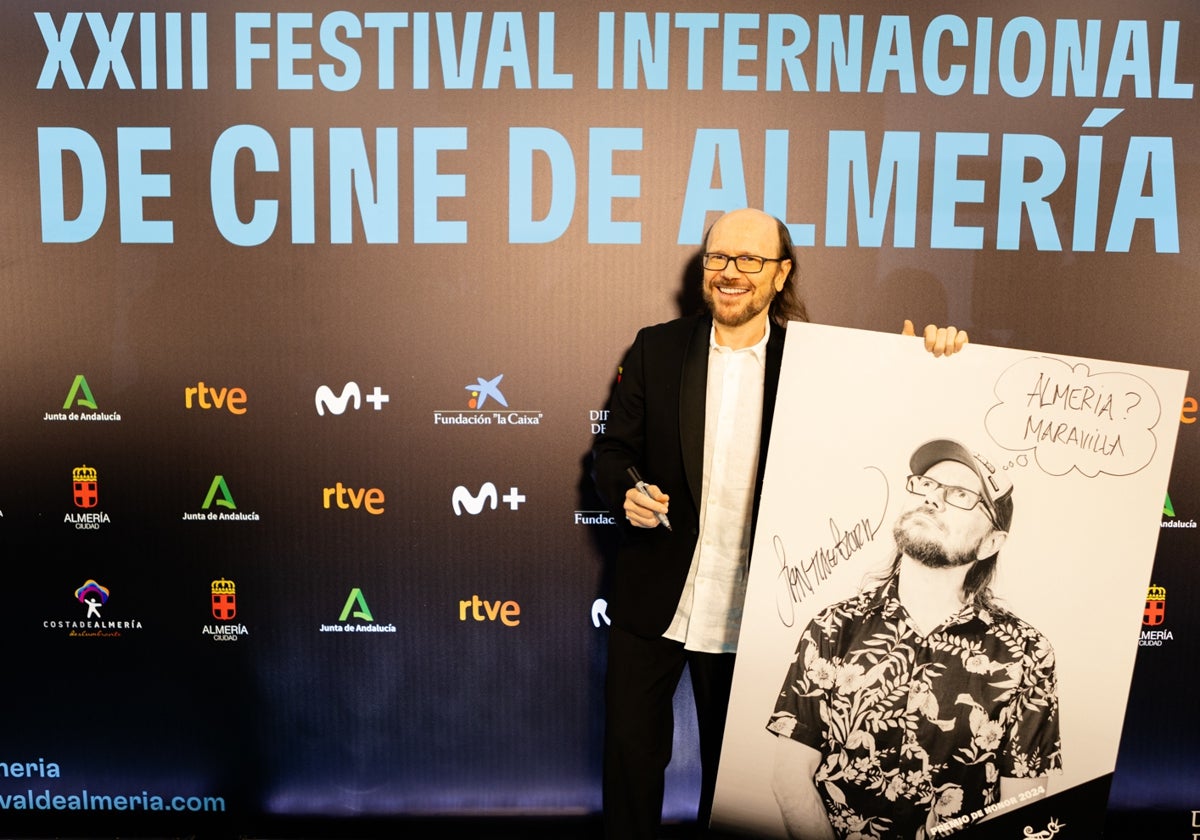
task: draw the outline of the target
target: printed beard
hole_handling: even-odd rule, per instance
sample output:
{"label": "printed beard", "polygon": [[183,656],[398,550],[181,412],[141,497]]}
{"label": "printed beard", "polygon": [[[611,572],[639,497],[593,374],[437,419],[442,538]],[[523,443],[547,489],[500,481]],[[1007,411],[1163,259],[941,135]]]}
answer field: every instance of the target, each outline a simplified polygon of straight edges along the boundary
{"label": "printed beard", "polygon": [[978,545],[970,552],[949,553],[941,543],[931,539],[914,537],[904,528],[901,519],[894,528],[893,534],[897,547],[900,551],[928,568],[953,568],[971,564],[977,560],[976,552]]}

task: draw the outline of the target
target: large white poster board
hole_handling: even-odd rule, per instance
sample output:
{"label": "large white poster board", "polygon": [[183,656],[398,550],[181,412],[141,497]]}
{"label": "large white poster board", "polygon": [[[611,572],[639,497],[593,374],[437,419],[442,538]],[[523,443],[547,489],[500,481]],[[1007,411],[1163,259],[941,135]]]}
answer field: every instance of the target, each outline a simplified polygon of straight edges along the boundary
{"label": "large white poster board", "polygon": [[[991,456],[997,469],[1012,482],[1013,516],[991,589],[1005,607],[1045,635],[1055,651],[1063,772],[1049,776],[1040,806],[1053,815],[1056,795],[1113,772],[1187,378],[1182,371],[976,345],[949,359],[934,359],[915,338],[806,324],[791,324],[789,330],[753,552],[739,651],[714,808],[714,825],[767,837],[787,837],[771,783],[779,737],[766,729],[804,629],[821,608],[852,596],[876,573],[887,570],[896,554],[892,525],[906,503],[910,456],[919,445],[933,438],[952,438]],[[983,834],[979,813],[958,813],[953,824],[927,836]],[[1072,837],[1070,814],[1061,813],[1028,828],[1064,838]],[[1024,802],[1000,801],[993,818],[1025,808]]]}

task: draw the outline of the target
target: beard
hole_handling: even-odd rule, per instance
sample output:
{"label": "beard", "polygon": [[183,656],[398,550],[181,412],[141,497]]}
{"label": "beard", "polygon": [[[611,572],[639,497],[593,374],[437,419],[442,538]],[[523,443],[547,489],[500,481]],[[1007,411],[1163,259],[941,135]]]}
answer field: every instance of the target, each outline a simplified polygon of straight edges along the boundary
{"label": "beard", "polygon": [[774,286],[769,284],[758,291],[751,289],[732,304],[737,308],[719,305],[710,284],[705,281],[702,285],[702,298],[716,322],[724,327],[736,327],[744,325],[770,306],[776,294]]}
{"label": "beard", "polygon": [[977,552],[982,539],[966,551],[952,552],[947,549],[944,543],[933,538],[915,534],[907,524],[912,512],[910,511],[899,518],[893,528],[893,536],[898,550],[926,567],[937,569],[953,568],[969,565],[978,559]]}

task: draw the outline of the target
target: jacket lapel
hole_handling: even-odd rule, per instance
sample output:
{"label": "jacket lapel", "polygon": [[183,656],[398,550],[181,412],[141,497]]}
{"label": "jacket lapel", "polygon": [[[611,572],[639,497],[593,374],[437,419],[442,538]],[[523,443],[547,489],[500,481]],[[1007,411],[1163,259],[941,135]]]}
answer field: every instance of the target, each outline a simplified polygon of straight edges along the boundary
{"label": "jacket lapel", "polygon": [[689,489],[698,510],[702,489],[702,476],[704,448],[705,413],[707,386],[707,369],[711,321],[707,318],[698,318],[686,349],[681,373],[679,415],[680,440],[684,469]]}

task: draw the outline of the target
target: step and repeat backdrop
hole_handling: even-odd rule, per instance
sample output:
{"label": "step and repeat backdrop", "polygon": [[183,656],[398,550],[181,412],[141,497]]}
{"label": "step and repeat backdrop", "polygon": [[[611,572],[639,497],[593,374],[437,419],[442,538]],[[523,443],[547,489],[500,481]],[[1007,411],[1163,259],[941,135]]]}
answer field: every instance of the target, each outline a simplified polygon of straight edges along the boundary
{"label": "step and repeat backdrop", "polygon": [[[621,356],[637,330],[699,306],[697,259],[704,230],[724,209],[760,206],[790,225],[810,316],[821,324],[897,333],[904,318],[968,328],[973,342],[1191,371],[1200,365],[1200,150],[1194,142],[1200,13],[1193,2],[927,3],[497,3],[79,4],[17,0],[0,8],[0,172],[0,533],[6,581],[0,727],[0,830],[14,833],[184,831],[203,824],[262,830],[299,816],[359,820],[432,815],[592,814],[598,811],[607,564],[618,530],[590,485],[589,454]],[[1197,387],[1188,383],[1174,460],[1132,675],[1107,817],[1183,839],[1200,830],[1200,754],[1193,674],[1199,628]],[[683,716],[667,816],[694,814],[696,770]],[[1071,557],[1085,575],[1105,578],[1125,557]],[[876,404],[881,424],[905,405]],[[1070,586],[1044,596],[1072,603]]]}

